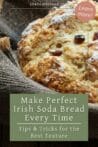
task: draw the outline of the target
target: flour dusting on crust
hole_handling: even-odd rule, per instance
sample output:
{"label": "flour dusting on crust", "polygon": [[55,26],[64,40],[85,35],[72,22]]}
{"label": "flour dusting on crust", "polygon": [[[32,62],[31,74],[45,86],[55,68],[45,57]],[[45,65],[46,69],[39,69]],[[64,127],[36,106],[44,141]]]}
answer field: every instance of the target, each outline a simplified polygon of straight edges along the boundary
{"label": "flour dusting on crust", "polygon": [[29,24],[28,26],[22,34],[22,38],[18,44],[19,60],[21,68],[25,75],[34,80],[52,89],[62,93],[78,93],[89,94],[89,103],[98,103],[98,3],[94,1],[90,1],[96,6],[96,14],[95,18],[89,21],[84,23],[77,19],[74,13],[75,9],[79,2],[84,0],[74,0],[68,2],[64,5],[60,7],[50,11],[48,15],[41,19],[39,19]]}

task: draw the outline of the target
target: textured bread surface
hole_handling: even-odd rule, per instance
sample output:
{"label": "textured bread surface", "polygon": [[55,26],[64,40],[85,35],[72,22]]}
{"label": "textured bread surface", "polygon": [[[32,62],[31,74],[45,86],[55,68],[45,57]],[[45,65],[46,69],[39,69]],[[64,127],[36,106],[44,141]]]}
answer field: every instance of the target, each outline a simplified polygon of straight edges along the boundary
{"label": "textured bread surface", "polygon": [[[26,76],[50,88],[59,92],[66,93],[78,93],[89,94],[89,103],[98,103],[98,3],[91,1],[96,7],[96,15],[94,19],[87,22],[82,22],[76,18],[75,13],[75,8],[81,0],[69,2],[59,8],[55,8],[50,11],[48,15],[29,24],[23,33],[20,41],[18,44],[18,50],[19,60],[22,70]],[[79,38],[78,34],[80,36],[80,40]],[[81,37],[82,34],[82,39]]]}

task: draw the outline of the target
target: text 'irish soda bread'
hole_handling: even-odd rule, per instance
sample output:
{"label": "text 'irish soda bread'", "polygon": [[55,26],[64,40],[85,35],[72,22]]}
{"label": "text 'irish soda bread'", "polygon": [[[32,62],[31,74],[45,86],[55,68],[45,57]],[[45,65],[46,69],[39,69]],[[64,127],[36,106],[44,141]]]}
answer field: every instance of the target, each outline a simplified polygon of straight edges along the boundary
{"label": "text 'irish soda bread'", "polygon": [[19,60],[22,70],[25,74],[25,75],[38,82],[50,88],[59,92],[66,93],[71,93],[76,94],[81,93],[89,95],[89,102],[94,103],[98,103],[98,12],[97,14],[98,8],[98,3],[90,1],[95,5],[96,9],[96,15],[94,19],[87,22],[82,22],[76,18],[75,13],[75,8],[80,1],[76,1],[68,2],[59,8],[50,11],[46,17],[37,20],[29,24],[29,25],[22,34],[22,38],[18,45]]}

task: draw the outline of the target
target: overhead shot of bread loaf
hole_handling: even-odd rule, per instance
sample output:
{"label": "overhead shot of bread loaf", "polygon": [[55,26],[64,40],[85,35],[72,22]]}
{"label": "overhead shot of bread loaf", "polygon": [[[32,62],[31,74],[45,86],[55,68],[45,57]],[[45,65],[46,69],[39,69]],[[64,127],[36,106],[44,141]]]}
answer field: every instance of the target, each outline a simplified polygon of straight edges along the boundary
{"label": "overhead shot of bread loaf", "polygon": [[29,24],[22,34],[21,40],[18,44],[18,53],[19,61],[21,68],[25,75],[33,80],[38,82],[47,87],[58,92],[65,93],[73,93],[77,94],[81,93],[89,95],[89,103],[98,103],[98,4],[95,0],[90,2],[95,6],[96,10],[96,14],[95,18],[87,22],[82,22],[76,17],[75,12],[75,8],[82,0],[72,0],[74,1],[69,1],[60,7],[56,8],[50,10],[47,16],[38,19]]}

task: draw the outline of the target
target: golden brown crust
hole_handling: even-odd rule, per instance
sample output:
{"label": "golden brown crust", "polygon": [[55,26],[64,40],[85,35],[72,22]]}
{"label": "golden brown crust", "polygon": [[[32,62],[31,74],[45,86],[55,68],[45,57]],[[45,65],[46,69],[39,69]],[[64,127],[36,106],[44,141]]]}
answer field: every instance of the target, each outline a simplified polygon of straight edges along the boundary
{"label": "golden brown crust", "polygon": [[[74,14],[74,8],[80,0],[76,1],[69,2],[63,6],[53,11],[50,11],[47,16],[32,23],[31,23],[23,33],[22,38],[18,45],[19,59],[20,64],[23,71],[25,75],[38,82],[46,86],[59,92],[66,93],[84,93],[89,95],[89,102],[94,103],[98,102],[98,56],[97,58],[98,52],[98,40],[96,39],[94,41],[94,37],[96,38],[98,30],[98,22],[97,18],[98,14],[96,11],[96,18],[86,23],[82,23],[78,20]],[[82,44],[80,39],[79,45],[76,39],[75,36],[80,35],[85,37]],[[97,10],[98,5],[95,1],[96,8]]]}

